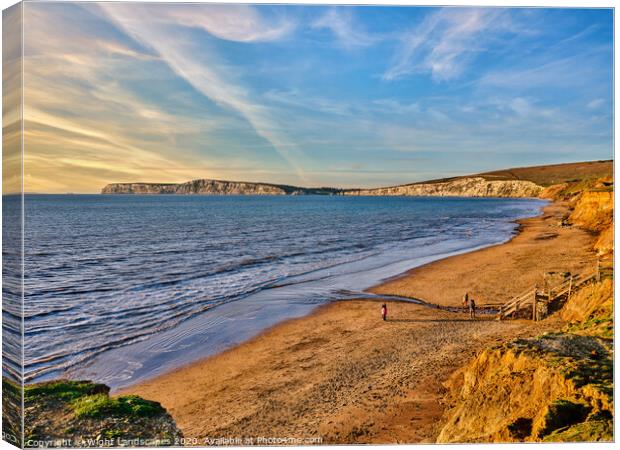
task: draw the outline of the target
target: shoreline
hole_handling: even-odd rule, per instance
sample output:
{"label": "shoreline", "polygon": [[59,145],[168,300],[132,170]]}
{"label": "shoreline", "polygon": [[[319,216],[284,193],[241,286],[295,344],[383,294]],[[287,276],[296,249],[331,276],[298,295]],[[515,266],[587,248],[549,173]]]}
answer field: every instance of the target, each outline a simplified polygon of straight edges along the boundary
{"label": "shoreline", "polygon": [[[465,218],[450,234],[434,236],[421,230],[420,237],[404,243],[391,244],[359,257],[353,256],[344,261],[335,261],[324,267],[289,276],[274,285],[251,292],[240,301],[233,298],[183,321],[176,326],[165,329],[132,343],[105,350],[61,374],[74,379],[92,379],[109,385],[114,392],[145,381],[201,360],[243,343],[271,327],[292,318],[307,316],[318,305],[338,300],[372,296],[368,289],[396,276],[401,276],[409,270],[429,262],[503,243],[513,238],[518,227],[517,219],[539,215],[545,201],[499,201],[497,213],[485,214],[481,207],[464,199],[465,203],[481,213],[481,222]],[[34,381],[40,381],[58,376],[50,371]],[[495,212],[495,202],[487,203],[488,199],[479,199]]]}
{"label": "shoreline", "polygon": [[[545,205],[536,217],[517,220],[518,229],[508,241],[431,262],[407,271],[370,289],[373,294],[412,297],[440,306],[435,308],[410,302],[388,301],[391,319],[385,323],[378,321],[377,303],[384,299],[337,300],[317,307],[308,315],[286,320],[268,328],[249,340],[214,355],[120,390],[117,394],[135,394],[160,402],[172,414],[186,437],[211,438],[221,435],[268,436],[276,431],[285,436],[305,437],[322,436],[325,443],[363,443],[433,442],[443,410],[441,381],[484,346],[514,337],[535,334],[554,326],[553,321],[542,324],[523,320],[499,323],[486,316],[471,322],[464,313],[445,311],[444,307],[459,307],[464,291],[469,291],[479,305],[502,303],[537,279],[544,268],[570,269],[577,272],[592,264],[591,235],[575,228],[562,228],[557,225],[566,210],[566,205],[556,202]],[[418,418],[415,428],[403,421],[412,415]],[[519,270],[522,279],[514,280],[514,270]],[[502,302],[496,295],[498,289],[503,293]]]}
{"label": "shoreline", "polygon": [[[370,289],[371,293],[382,295],[389,293],[408,297],[413,291],[428,303],[443,306],[459,306],[463,295],[466,291],[473,295],[479,306],[499,303],[490,299],[501,297],[506,301],[529,287],[542,283],[542,273],[546,267],[556,266],[568,269],[574,273],[585,272],[594,267],[596,257],[589,247],[582,258],[575,258],[579,255],[554,250],[555,241],[561,233],[570,230],[559,225],[568,207],[566,203],[555,201],[543,206],[540,214],[534,217],[515,220],[518,226],[515,234],[508,241],[428,263],[411,269],[400,275],[387,280]],[[537,234],[534,238],[541,245],[539,251],[544,260],[538,261],[527,260],[520,264],[519,280],[511,280],[510,284],[501,286],[501,294],[499,289],[492,289],[491,284],[495,284],[490,277],[487,283],[478,283],[472,289],[467,280],[476,280],[474,273],[480,271],[478,257],[496,249],[500,251],[507,246],[519,246],[530,238],[530,234]],[[453,292],[452,301],[447,303],[429,287],[442,282],[442,290],[448,289]],[[582,230],[575,230],[582,240],[593,241],[592,235]],[[494,266],[487,261],[483,261],[487,270],[494,271]],[[512,256],[515,252],[505,251],[506,256]],[[552,260],[557,256],[561,259],[556,263]],[[536,273],[536,265],[540,269]]]}

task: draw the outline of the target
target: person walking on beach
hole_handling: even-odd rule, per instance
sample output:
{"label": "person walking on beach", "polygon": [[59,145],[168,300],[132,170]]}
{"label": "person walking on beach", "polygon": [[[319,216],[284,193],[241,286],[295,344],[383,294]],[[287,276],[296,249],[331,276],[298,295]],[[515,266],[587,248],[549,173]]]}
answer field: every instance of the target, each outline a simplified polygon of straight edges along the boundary
{"label": "person walking on beach", "polygon": [[387,319],[387,305],[384,303],[381,308],[381,313],[383,321],[386,321]]}
{"label": "person walking on beach", "polygon": [[469,306],[470,318],[475,320],[476,306],[475,302],[473,298],[472,297],[470,300],[469,298]]}

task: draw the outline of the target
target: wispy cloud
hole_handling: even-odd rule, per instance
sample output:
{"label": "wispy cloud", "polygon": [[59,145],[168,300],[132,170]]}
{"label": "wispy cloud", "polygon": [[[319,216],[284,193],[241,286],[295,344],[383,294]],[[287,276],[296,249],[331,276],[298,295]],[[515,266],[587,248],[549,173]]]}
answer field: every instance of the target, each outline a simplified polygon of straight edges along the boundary
{"label": "wispy cloud", "polygon": [[[249,5],[217,5],[157,4],[140,5],[132,4],[128,9],[133,11],[140,10],[151,18],[150,22],[156,24],[172,24],[203,29],[214,36],[226,40],[242,42],[252,42],[271,41],[280,39],[293,31],[296,26],[295,21],[282,16],[273,21],[268,21]],[[107,11],[114,10],[116,6],[112,5]]]}
{"label": "wispy cloud", "polygon": [[[91,7],[44,5],[27,5],[27,20],[33,31],[26,35],[25,77],[28,87],[25,93],[26,190],[42,192],[95,192],[110,181],[182,181],[199,175],[216,177],[224,168],[214,151],[205,153],[200,150],[221,147],[222,135],[226,130],[235,129],[240,136],[247,127],[243,119],[207,108],[194,98],[188,98],[189,88],[185,87],[165,64],[158,54],[121,34],[101,18],[99,10]],[[229,155],[226,167],[239,176],[252,160],[236,160],[237,156]],[[154,95],[157,86],[167,87]]]}
{"label": "wispy cloud", "polygon": [[13,194],[22,191],[22,157],[21,146],[22,130],[21,115],[22,111],[21,104],[22,91],[21,87],[22,75],[21,19],[21,5],[16,5],[3,11],[2,21],[3,25],[2,62],[3,66],[2,75],[2,98],[3,104],[2,117],[2,138],[3,152],[2,156],[3,194]]}
{"label": "wispy cloud", "polygon": [[606,102],[604,99],[600,98],[599,99],[595,99],[591,101],[587,104],[587,108],[594,110],[597,109],[601,108],[605,103]]}
{"label": "wispy cloud", "polygon": [[421,108],[419,102],[409,103],[404,103],[392,98],[386,99],[379,99],[372,102],[372,106],[379,112],[385,113],[402,115],[403,114],[416,114],[420,112]]}
{"label": "wispy cloud", "polygon": [[601,57],[607,58],[605,49],[590,48],[582,52],[574,53],[569,56],[557,58],[552,54],[545,53],[544,57],[514,65],[508,68],[494,70],[482,75],[476,83],[478,86],[511,89],[538,88],[548,86],[557,87],[573,87],[587,85],[592,85],[593,79],[602,79],[606,78],[611,69],[611,64],[607,67],[599,61]]}
{"label": "wispy cloud", "polygon": [[414,73],[430,73],[435,81],[447,81],[458,77],[472,60],[476,54],[485,50],[485,45],[497,32],[504,32],[511,29],[506,11],[500,9],[446,8],[430,14],[414,29],[404,34],[402,38],[402,45],[395,57],[392,65],[383,75],[383,80],[395,80]]}
{"label": "wispy cloud", "polygon": [[310,8],[289,6],[111,3],[27,3],[26,70],[26,189],[50,192],[95,192],[108,182],[135,181],[177,182],[197,177],[314,185],[362,186],[408,182],[446,173],[479,171],[481,162],[498,167],[608,157],[612,147],[612,14],[604,11],[447,8]]}
{"label": "wispy cloud", "polygon": [[[153,8],[153,5],[106,3],[99,5],[119,26],[140,43],[155,50],[176,74],[184,79],[198,91],[217,104],[233,109],[243,116],[252,126],[257,134],[272,144],[273,148],[282,156],[303,181],[304,175],[297,160],[305,156],[279,129],[279,125],[272,118],[269,110],[253,99],[249,91],[241,85],[233,83],[235,77],[231,72],[224,73],[226,65],[221,63],[215,54],[191,41],[175,36],[174,30],[167,29],[166,25],[176,25],[176,15],[170,16],[167,9]],[[250,37],[265,36],[271,28],[264,30],[256,28],[257,22],[252,22]],[[238,33],[237,40],[246,40]],[[150,15],[154,20],[144,20]],[[157,26],[158,23],[165,26]]]}
{"label": "wispy cloud", "polygon": [[296,89],[282,90],[277,90],[273,89],[266,92],[262,95],[263,100],[275,104],[286,107],[314,112],[322,114],[343,116],[352,114],[352,109],[349,104],[324,97],[312,97]]}
{"label": "wispy cloud", "polygon": [[351,49],[367,47],[375,44],[384,38],[377,34],[372,34],[363,29],[362,26],[356,23],[351,8],[334,8],[329,8],[329,10],[312,23],[312,27],[316,29],[326,29],[331,31],[342,46],[347,49]]}

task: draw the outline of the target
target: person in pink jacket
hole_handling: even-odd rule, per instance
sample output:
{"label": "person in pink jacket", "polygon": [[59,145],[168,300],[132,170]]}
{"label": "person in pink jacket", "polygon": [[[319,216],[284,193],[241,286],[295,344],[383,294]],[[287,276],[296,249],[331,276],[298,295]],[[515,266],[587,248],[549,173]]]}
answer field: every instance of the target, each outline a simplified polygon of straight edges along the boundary
{"label": "person in pink jacket", "polygon": [[381,313],[383,321],[386,321],[387,319],[388,310],[387,309],[387,305],[384,303],[381,308]]}

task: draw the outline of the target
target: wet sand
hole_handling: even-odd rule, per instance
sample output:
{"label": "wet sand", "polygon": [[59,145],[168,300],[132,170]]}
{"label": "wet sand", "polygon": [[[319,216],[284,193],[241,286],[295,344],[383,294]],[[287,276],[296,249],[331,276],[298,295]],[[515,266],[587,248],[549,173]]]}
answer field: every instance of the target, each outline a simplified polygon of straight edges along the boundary
{"label": "wet sand", "polygon": [[[553,318],[538,323],[522,320],[497,322],[487,315],[473,321],[464,313],[454,313],[408,303],[389,302],[389,321],[380,321],[380,302],[360,299],[336,302],[319,308],[309,316],[280,324],[245,343],[220,354],[126,389],[118,394],[134,393],[160,402],[172,415],[186,437],[198,438],[197,445],[209,444],[207,439],[252,437],[277,438],[321,438],[323,443],[401,443],[434,442],[441,424],[443,383],[458,368],[486,346],[518,337],[531,336],[560,326],[559,319]],[[595,257],[590,249],[593,237],[582,230],[557,226],[567,209],[563,204],[553,204],[545,208],[543,216],[522,221],[521,233],[508,243],[435,262],[411,271],[374,289],[378,293],[411,296],[442,305],[459,305],[466,289],[482,304],[502,302],[542,279],[542,272],[549,270],[580,272],[594,266]]]}

